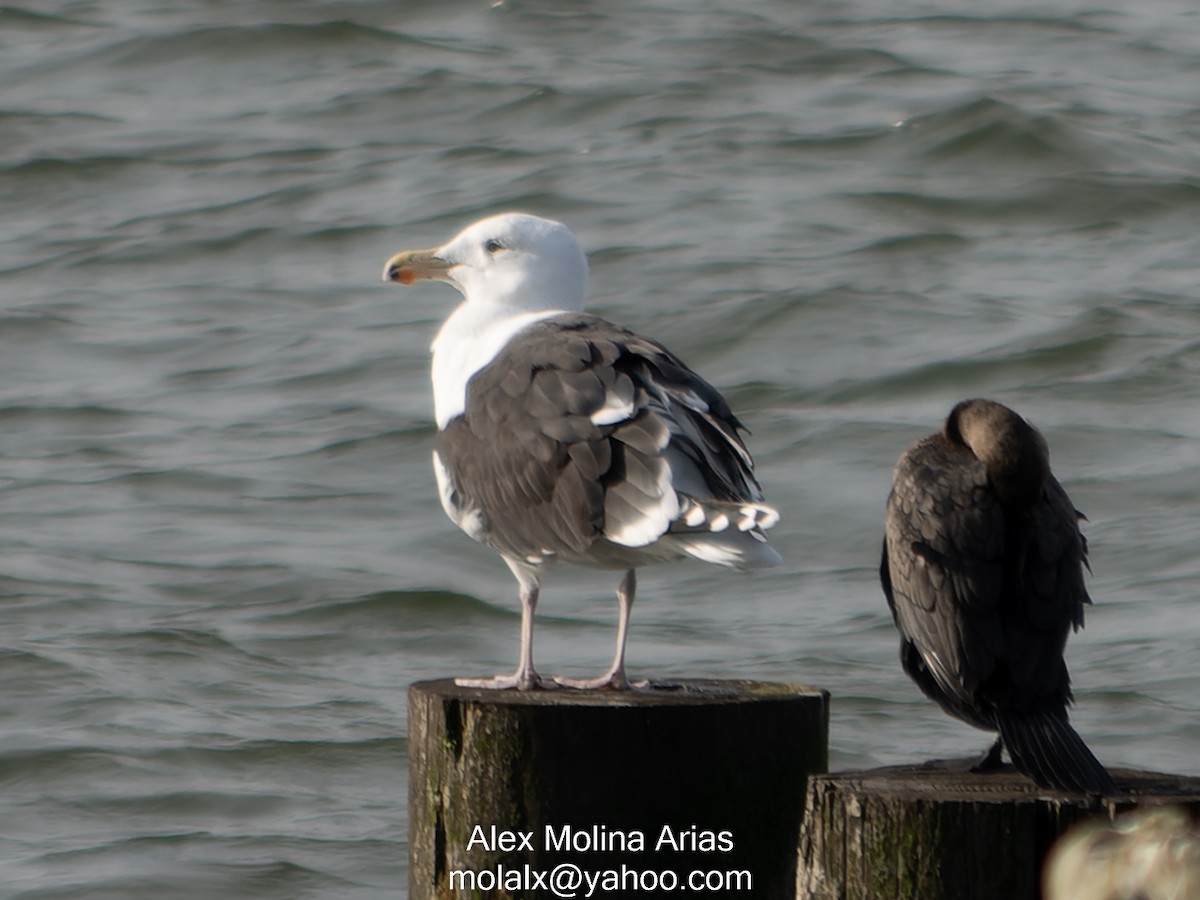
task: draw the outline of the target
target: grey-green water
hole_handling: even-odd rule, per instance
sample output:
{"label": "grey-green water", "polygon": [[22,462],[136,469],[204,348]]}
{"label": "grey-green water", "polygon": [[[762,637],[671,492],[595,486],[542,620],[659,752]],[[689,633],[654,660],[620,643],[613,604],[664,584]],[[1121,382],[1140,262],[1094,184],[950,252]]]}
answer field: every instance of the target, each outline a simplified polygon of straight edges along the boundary
{"label": "grey-green water", "polygon": [[[1196,275],[1200,253],[1200,14],[1184,2],[1015,4],[659,0],[564,3],[541,0],[186,2],[61,0],[0,5],[0,896],[7,898],[403,897],[406,874],[405,685],[418,678],[499,671],[513,665],[518,619],[508,570],[442,518],[431,477],[427,342],[455,299],[439,285],[399,290],[378,283],[381,262],[398,247],[431,245],[482,214],[517,207],[568,221],[592,255],[592,310],[664,340],[723,389],[749,426],[764,486],[785,517],[773,534],[786,564],[748,579],[694,564],[644,571],[629,655],[635,675],[800,679],[833,691],[832,765],[866,766],[973,752],[987,739],[941,714],[903,677],[876,572],[883,504],[895,456],[965,395],[987,395],[1012,404],[1046,431],[1057,472],[1089,519],[1096,605],[1069,647],[1080,730],[1106,763],[1200,774],[1200,514],[1200,315]],[[613,578],[563,569],[544,590],[537,657],[546,671],[598,673],[611,651]]]}

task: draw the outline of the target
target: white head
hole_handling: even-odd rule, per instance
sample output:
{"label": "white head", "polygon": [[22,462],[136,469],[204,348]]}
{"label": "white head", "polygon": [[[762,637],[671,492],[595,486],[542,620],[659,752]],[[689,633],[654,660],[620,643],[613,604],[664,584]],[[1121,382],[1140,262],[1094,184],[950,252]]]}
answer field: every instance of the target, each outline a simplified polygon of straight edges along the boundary
{"label": "white head", "polygon": [[440,247],[396,253],[385,263],[383,279],[406,284],[423,279],[441,280],[456,286],[470,305],[488,305],[507,312],[529,312],[551,309],[578,311],[583,307],[588,271],[586,257],[570,229],[558,222],[523,213],[503,213],[473,223]]}
{"label": "white head", "polygon": [[440,428],[465,409],[466,385],[472,375],[491,360],[517,331],[534,321],[561,311],[581,311],[587,282],[587,259],[572,233],[561,223],[522,213],[506,213],[475,222],[439,248],[399,252],[386,261],[383,279],[407,285],[426,278],[453,284],[466,298],[443,324],[433,342],[432,376],[436,416]]}

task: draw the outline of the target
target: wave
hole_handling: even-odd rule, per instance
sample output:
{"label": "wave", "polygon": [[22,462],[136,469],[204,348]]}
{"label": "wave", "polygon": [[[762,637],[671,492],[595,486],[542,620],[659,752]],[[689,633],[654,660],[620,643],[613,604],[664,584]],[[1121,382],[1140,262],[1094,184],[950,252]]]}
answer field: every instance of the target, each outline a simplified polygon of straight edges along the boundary
{"label": "wave", "polygon": [[121,68],[159,68],[164,65],[191,65],[198,61],[210,60],[227,66],[231,59],[253,58],[258,63],[276,54],[293,59],[324,51],[349,49],[392,53],[403,47],[436,48],[436,43],[407,35],[398,31],[345,20],[330,20],[316,23],[269,22],[239,25],[209,25],[140,35],[121,39],[71,59],[70,65],[109,65]]}
{"label": "wave", "polygon": [[[141,414],[136,412],[116,407],[99,404],[59,405],[54,404],[36,405],[18,403],[0,407],[0,423],[9,423],[15,427],[28,427],[45,422],[66,422],[86,424],[91,426],[120,425]],[[4,319],[0,317],[0,327],[4,327]]]}
{"label": "wave", "polygon": [[498,607],[470,595],[438,589],[418,589],[397,591],[384,591],[351,598],[338,599],[299,609],[261,614],[252,617],[252,621],[269,622],[302,626],[336,626],[368,625],[382,621],[402,622],[410,628],[418,628],[424,623],[452,621],[464,623],[470,620],[510,620],[514,614],[511,610]]}
{"label": "wave", "polygon": [[940,392],[948,385],[956,385],[963,396],[975,391],[995,392],[1004,387],[1040,382],[1044,373],[1056,373],[1060,381],[1065,370],[1082,370],[1101,359],[1122,341],[1122,332],[1132,319],[1127,313],[1115,308],[1097,307],[1085,311],[1059,327],[986,346],[967,355],[949,355],[935,359],[929,359],[853,381],[839,381],[815,391],[812,396],[824,403],[835,404],[861,400],[912,397],[928,390]]}
{"label": "wave", "polygon": [[1091,175],[1069,175],[1037,178],[1017,185],[1000,186],[971,195],[893,190],[843,194],[846,200],[898,217],[925,216],[939,222],[995,226],[1002,223],[1039,222],[1091,229],[1109,223],[1122,223],[1171,216],[1192,216],[1200,206],[1200,180],[1189,178],[1164,179],[1144,176],[1099,174]]}
{"label": "wave", "polygon": [[1098,168],[1104,160],[1104,148],[1096,145],[1081,131],[1074,128],[1061,113],[1033,114],[1012,103],[989,96],[982,96],[948,108],[906,119],[898,125],[914,143],[917,158],[938,165],[956,164],[1001,166],[1006,169],[1050,168],[1056,171],[1066,168],[1079,169]]}
{"label": "wave", "polygon": [[327,896],[356,900],[391,895],[402,880],[398,864],[362,868],[361,859],[385,859],[404,855],[400,842],[368,838],[318,839],[240,832],[159,828],[158,833],[111,837],[129,829],[110,825],[97,842],[65,850],[28,849],[8,885],[12,900],[35,900],[75,898],[91,900],[156,900],[163,897],[185,898],[285,896],[290,897]]}

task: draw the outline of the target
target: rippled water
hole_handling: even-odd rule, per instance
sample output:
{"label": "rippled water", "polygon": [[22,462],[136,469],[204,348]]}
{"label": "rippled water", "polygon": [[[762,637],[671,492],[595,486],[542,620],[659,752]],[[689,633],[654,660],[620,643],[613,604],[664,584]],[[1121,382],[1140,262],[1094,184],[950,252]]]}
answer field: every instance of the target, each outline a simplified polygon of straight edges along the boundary
{"label": "rippled water", "polygon": [[[1200,201],[1200,15],[1187,3],[1013,5],[1005,15],[939,3],[643,2],[188,2],[63,2],[0,5],[0,280],[0,674],[0,896],[25,898],[400,897],[406,877],[405,688],[413,679],[510,668],[518,629],[512,582],[502,564],[443,520],[431,480],[427,343],[454,298],[438,285],[400,291],[377,282],[381,262],[398,247],[432,245],[483,213],[518,207],[567,220],[592,255],[592,310],[661,338],[724,390],[749,426],[764,486],[786,516],[774,533],[786,565],[750,578],[684,565],[644,571],[629,656],[635,674],[799,679],[833,691],[832,765],[867,766],[972,751],[987,740],[932,708],[898,671],[893,628],[875,578],[883,505],[895,456],[964,396],[985,394],[1010,403],[1045,429],[1059,476],[1089,518],[1095,609],[1069,647],[1080,730],[1107,763],[1199,774],[1200,313],[1196,287]],[[544,590],[538,654],[545,671],[599,672],[610,654],[614,578],[563,569]]]}

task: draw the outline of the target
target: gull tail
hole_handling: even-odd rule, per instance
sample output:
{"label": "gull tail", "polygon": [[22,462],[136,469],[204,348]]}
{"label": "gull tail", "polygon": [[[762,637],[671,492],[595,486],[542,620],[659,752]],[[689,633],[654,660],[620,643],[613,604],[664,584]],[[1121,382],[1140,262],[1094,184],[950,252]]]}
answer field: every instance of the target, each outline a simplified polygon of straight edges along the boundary
{"label": "gull tail", "polygon": [[1108,772],[1069,723],[1065,713],[1039,712],[1030,714],[1000,713],[996,717],[1000,734],[1015,767],[1042,787],[1067,791],[1111,796],[1118,793],[1118,788]]}
{"label": "gull tail", "polygon": [[781,563],[780,555],[767,543],[765,531],[777,523],[779,515],[773,507],[759,501],[721,501],[697,498],[680,494],[680,515],[672,522],[670,533],[664,537],[685,553],[695,558],[741,570],[770,567]]}

